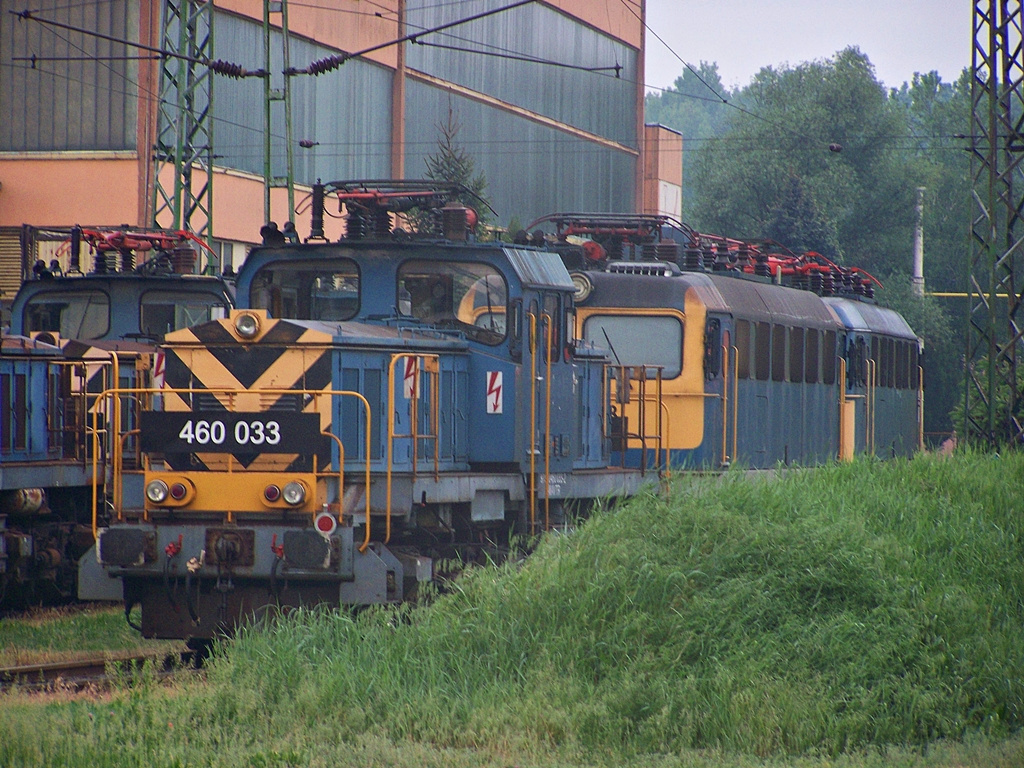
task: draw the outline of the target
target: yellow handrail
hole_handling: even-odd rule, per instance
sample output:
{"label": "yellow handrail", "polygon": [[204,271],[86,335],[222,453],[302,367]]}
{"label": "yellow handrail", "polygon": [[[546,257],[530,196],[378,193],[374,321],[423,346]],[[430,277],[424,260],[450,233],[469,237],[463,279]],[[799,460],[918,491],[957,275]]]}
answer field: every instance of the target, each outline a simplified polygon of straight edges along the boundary
{"label": "yellow handrail", "polygon": [[530,321],[530,329],[529,346],[531,362],[530,413],[530,429],[528,439],[530,485],[529,525],[530,533],[534,533],[536,512],[536,485],[535,468],[536,446],[536,324],[537,318],[534,313],[528,311],[527,315]]}
{"label": "yellow handrail", "polygon": [[[261,394],[274,395],[309,395],[318,403],[320,398],[326,396],[356,397],[362,404],[365,416],[365,468],[364,472],[365,492],[366,526],[364,541],[359,552],[364,552],[369,544],[371,536],[371,514],[370,463],[372,443],[371,437],[372,419],[369,402],[361,393],[347,390],[268,388],[259,390]],[[184,394],[192,396],[198,393],[207,394],[235,395],[247,391],[237,387],[212,387],[203,389],[164,387],[135,387],[125,388],[116,387],[103,390],[97,397],[97,402],[108,402],[112,408],[119,411],[120,397],[128,395]],[[93,428],[91,432],[94,446],[93,457],[92,524],[94,537],[98,531],[98,478],[99,436],[101,432],[98,422],[100,409],[93,410]],[[339,458],[338,487],[339,509],[343,509],[344,477],[344,453],[343,448]],[[119,435],[117,439],[111,440],[113,452],[112,466],[116,472],[120,473],[122,442]],[[115,496],[113,500],[115,510],[120,520],[123,515],[120,496]],[[119,487],[120,478],[114,481],[114,487]],[[144,466],[148,466],[148,456],[144,461]]]}
{"label": "yellow handrail", "polygon": [[546,328],[546,377],[545,430],[545,467],[544,471],[545,495],[545,530],[550,530],[550,467],[551,433],[551,397],[552,331],[552,319],[549,313],[544,313],[542,317]]}
{"label": "yellow handrail", "polygon": [[[412,438],[412,477],[416,478],[418,458],[418,439],[434,439],[434,472],[436,481],[439,474],[439,403],[437,390],[439,386],[439,356],[435,354],[394,353],[391,359],[388,370],[388,423],[386,469],[386,507],[385,514],[386,526],[385,543],[390,542],[391,530],[391,517],[393,454],[394,439],[401,438]],[[413,378],[410,406],[411,432],[407,434],[396,434],[394,425],[395,405],[395,367],[398,361],[407,358],[415,359],[416,368]],[[425,371],[432,376],[430,414],[430,420],[433,433],[424,435],[418,434],[418,410],[417,406],[420,394],[419,379],[421,371]],[[426,364],[421,365],[420,360],[433,362],[429,368]]]}

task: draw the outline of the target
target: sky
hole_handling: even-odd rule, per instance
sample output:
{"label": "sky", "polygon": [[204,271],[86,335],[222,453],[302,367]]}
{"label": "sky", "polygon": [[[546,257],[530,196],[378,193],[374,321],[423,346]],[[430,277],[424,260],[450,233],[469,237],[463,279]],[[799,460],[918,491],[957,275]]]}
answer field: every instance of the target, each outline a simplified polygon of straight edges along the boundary
{"label": "sky", "polygon": [[[725,87],[745,86],[762,67],[794,66],[807,61],[830,58],[846,47],[857,46],[874,65],[876,74],[886,87],[898,87],[916,72],[938,71],[944,82],[953,82],[971,62],[973,4],[964,0],[647,0],[646,81],[649,90],[669,87],[685,68],[680,59],[697,69],[701,61],[716,62]],[[667,44],[660,43],[651,30]]]}

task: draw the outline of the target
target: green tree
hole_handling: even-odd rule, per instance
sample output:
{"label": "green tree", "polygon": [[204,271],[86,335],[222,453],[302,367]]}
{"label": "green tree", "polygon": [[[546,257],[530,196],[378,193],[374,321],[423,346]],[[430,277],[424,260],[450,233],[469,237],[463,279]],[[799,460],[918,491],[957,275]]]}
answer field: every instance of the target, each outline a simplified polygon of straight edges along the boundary
{"label": "green tree", "polygon": [[[477,212],[479,231],[483,232],[490,219],[488,214],[489,205],[486,199],[487,181],[483,172],[477,170],[475,158],[457,141],[461,128],[454,111],[449,104],[447,120],[436,125],[438,132],[437,151],[425,158],[426,177],[433,181],[462,185],[467,191],[456,195],[455,199]],[[423,231],[431,226],[426,213],[418,210],[409,214],[417,231]]]}
{"label": "green tree", "polygon": [[915,186],[903,167],[899,141],[907,132],[905,112],[892,106],[868,59],[855,48],[847,48],[831,59],[781,69],[763,68],[742,93],[743,110],[737,112],[725,137],[700,150],[695,169],[697,194],[691,223],[703,230],[741,237],[763,237],[774,212],[783,207],[795,177],[820,216],[818,226],[833,234],[837,258],[878,271],[891,271],[894,257],[910,259]]}
{"label": "green tree", "polygon": [[838,257],[838,245],[836,241],[836,234],[829,220],[822,216],[812,198],[807,194],[799,177],[791,175],[787,183],[783,188],[779,199],[771,210],[765,224],[764,236],[779,243],[795,253],[815,251],[833,259]]}

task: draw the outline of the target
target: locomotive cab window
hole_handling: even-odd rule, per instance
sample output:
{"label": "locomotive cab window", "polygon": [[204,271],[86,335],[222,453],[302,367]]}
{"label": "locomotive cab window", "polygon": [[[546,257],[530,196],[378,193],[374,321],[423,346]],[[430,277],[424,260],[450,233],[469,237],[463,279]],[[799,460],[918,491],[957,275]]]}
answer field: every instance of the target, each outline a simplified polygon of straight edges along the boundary
{"label": "locomotive cab window", "polygon": [[58,332],[62,337],[88,340],[101,338],[107,334],[110,328],[110,300],[106,293],[98,290],[87,290],[74,293],[68,292],[42,292],[32,297],[26,306],[23,325],[27,332],[44,331]]}
{"label": "locomotive cab window", "polygon": [[[662,378],[669,379],[679,376],[682,368],[683,324],[678,318],[666,316],[604,315],[591,315],[583,323],[583,339],[598,347],[609,349],[612,363],[625,366],[662,366]],[[656,371],[651,369],[648,374],[649,378],[656,376]]]}
{"label": "locomotive cab window", "polygon": [[140,305],[140,329],[143,334],[157,338],[171,331],[200,324],[227,316],[227,308],[222,299],[212,294],[202,295],[186,292],[162,291],[148,291],[142,294]]}
{"label": "locomotive cab window", "polygon": [[445,262],[441,261],[407,261],[400,266],[398,272],[398,290],[401,312],[430,324],[462,331],[468,338],[489,345],[498,345],[505,339],[507,331],[507,288],[503,276],[492,266],[482,263]]}
{"label": "locomotive cab window", "polygon": [[250,296],[251,307],[268,310],[272,317],[306,320],[337,321],[353,318],[359,309],[360,291],[359,271],[355,263],[347,260],[330,260],[332,261],[284,262],[272,263],[260,269],[253,280]]}

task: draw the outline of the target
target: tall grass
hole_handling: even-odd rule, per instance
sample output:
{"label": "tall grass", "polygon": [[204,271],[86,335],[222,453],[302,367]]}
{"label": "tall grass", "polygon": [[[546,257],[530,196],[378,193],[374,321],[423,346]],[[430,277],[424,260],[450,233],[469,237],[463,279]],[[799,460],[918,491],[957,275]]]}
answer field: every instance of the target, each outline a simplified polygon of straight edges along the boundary
{"label": "tall grass", "polygon": [[[647,496],[602,512],[570,534],[549,535],[526,563],[473,571],[430,607],[367,611],[356,617],[323,611],[299,612],[267,626],[243,631],[210,666],[206,684],[167,693],[133,690],[105,704],[74,702],[47,711],[41,737],[25,717],[0,717],[0,760],[67,757],[92,766],[131,764],[106,761],[110,745],[128,743],[154,765],[192,765],[199,755],[231,753],[227,765],[314,765],[323,751],[359,755],[368,743],[431,745],[453,765],[473,754],[487,765],[517,762],[615,764],[660,756],[739,755],[835,755],[898,745],[921,749],[938,740],[981,735],[1001,739],[1024,725],[1024,553],[1022,549],[1024,456],[966,455],[945,459],[923,456],[910,461],[860,462],[753,482],[737,472],[719,480],[680,480],[668,497]],[[60,725],[84,727],[84,739],[59,738]]]}

